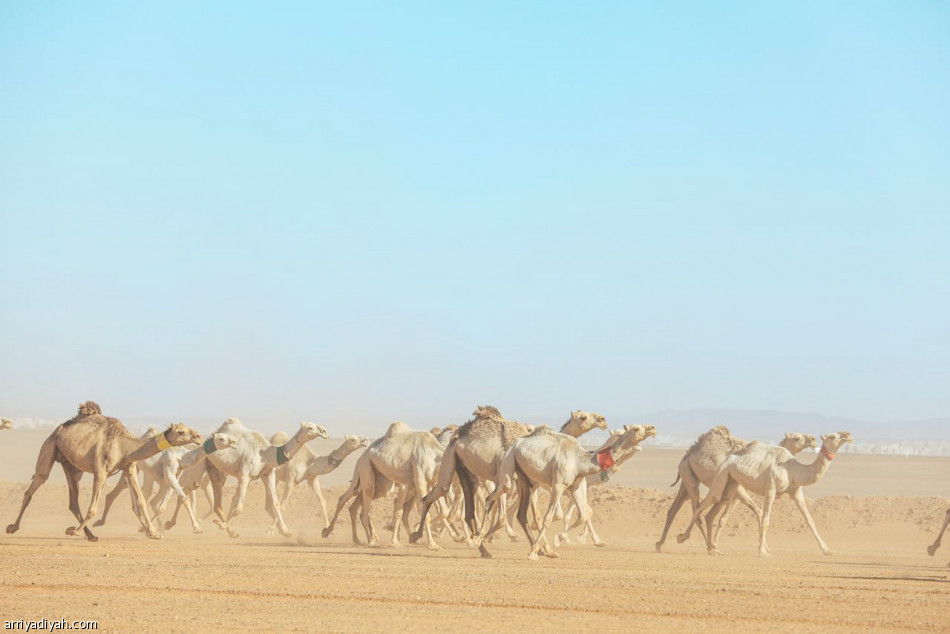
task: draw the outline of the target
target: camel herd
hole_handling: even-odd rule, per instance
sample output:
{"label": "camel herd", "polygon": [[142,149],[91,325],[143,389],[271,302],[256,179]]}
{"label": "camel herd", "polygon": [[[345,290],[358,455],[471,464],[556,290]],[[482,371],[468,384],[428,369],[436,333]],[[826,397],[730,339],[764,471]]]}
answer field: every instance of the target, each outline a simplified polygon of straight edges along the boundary
{"label": "camel herd", "polygon": [[[198,490],[202,490],[212,506],[216,524],[234,538],[238,535],[232,524],[241,513],[250,481],[264,482],[265,508],[272,520],[268,533],[290,534],[282,513],[296,484],[309,483],[324,517],[323,537],[330,536],[341,511],[348,506],[354,543],[360,544],[359,527],[371,547],[380,541],[369,512],[372,501],[395,491],[391,545],[399,548],[401,526],[413,544],[425,535],[428,548],[440,549],[436,537],[447,531],[452,538],[479,550],[482,557],[492,557],[486,546],[501,529],[515,540],[515,518],[529,541],[529,559],[558,556],[557,546],[570,541],[571,530],[583,529],[576,539],[604,546],[595,529],[587,489],[605,484],[657,429],[651,425],[627,425],[613,431],[599,448],[587,451],[578,439],[592,429],[609,430],[603,415],[576,410],[558,431],[508,420],[493,406],[479,406],[465,424],[419,432],[397,421],[375,442],[363,436],[346,436],[342,444],[327,455],[317,455],[306,443],[329,436],[324,426],[304,421],[292,436],[280,432],[269,439],[231,417],[206,439],[180,422],[136,437],[117,419],[104,416],[96,402],[82,403],[76,416],[55,428],[40,449],[34,473],[15,521],[6,530],[15,534],[36,490],[47,480],[55,462],[62,464],[69,490],[69,509],[79,522],[65,531],[97,542],[90,528],[103,525],[116,498],[127,488],[142,531],[151,539],[162,536],[153,524],[175,495],[175,512],[163,526],[168,531],[175,525],[180,508],[184,505],[195,533],[202,532],[195,510]],[[680,544],[688,539],[694,525],[702,532],[709,554],[721,554],[717,546],[724,522],[739,501],[749,508],[759,521],[759,555],[769,556],[766,536],[775,497],[786,494],[793,499],[823,553],[830,554],[807,507],[803,489],[823,478],[840,448],[853,440],[845,430],[820,437],[790,432],[776,445],[739,440],[721,425],[701,435],[682,457],[674,485],[680,484],[655,549],[661,551],[678,510],[689,499],[693,515],[685,531],[676,537]],[[330,518],[318,478],[338,468],[349,454],[361,450],[350,482]],[[78,502],[79,480],[85,472],[94,474],[90,506],[84,516]],[[106,496],[102,515],[93,524],[108,476],[121,472],[121,479]],[[238,484],[228,512],[224,513],[223,486],[230,475]],[[943,527],[927,553],[934,555],[950,522],[949,509]],[[808,448],[819,450],[816,460],[800,462],[795,455]],[[414,531],[407,521],[413,507],[419,510],[420,520]],[[547,532],[558,519],[563,520],[563,529],[549,541]],[[12,427],[11,421],[0,418],[0,430]],[[547,504],[542,513],[541,491],[547,492]],[[277,495],[277,482],[284,483],[283,495]],[[700,483],[709,490],[705,497],[700,497]]]}

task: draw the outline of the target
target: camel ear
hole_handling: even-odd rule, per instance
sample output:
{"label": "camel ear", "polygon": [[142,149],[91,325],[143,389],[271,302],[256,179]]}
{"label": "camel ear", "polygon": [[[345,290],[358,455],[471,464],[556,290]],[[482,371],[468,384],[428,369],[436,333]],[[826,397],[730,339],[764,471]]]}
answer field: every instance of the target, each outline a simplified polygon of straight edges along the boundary
{"label": "camel ear", "polygon": [[785,435],[785,438],[789,440],[793,438],[792,434],[787,432]]}

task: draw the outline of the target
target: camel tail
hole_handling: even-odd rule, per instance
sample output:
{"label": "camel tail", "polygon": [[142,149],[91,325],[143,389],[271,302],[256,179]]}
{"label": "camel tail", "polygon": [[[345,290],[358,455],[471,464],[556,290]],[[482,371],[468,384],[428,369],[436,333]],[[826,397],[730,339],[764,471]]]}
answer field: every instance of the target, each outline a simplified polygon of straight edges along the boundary
{"label": "camel tail", "polygon": [[440,491],[445,492],[449,490],[456,474],[456,456],[455,451],[458,440],[457,433],[447,445],[443,453],[438,472],[438,487]]}
{"label": "camel tail", "polygon": [[681,476],[678,472],[677,477],[674,482],[669,486],[674,487],[680,482],[681,479]]}

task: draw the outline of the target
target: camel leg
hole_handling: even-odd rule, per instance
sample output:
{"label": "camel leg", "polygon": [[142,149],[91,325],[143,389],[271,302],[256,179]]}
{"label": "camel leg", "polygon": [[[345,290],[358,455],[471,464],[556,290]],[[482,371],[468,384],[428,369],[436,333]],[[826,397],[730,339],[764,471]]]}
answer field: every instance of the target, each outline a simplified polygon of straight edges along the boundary
{"label": "camel leg", "polygon": [[46,482],[53,466],[55,462],[56,452],[56,445],[55,438],[52,436],[45,441],[41,447],[36,463],[35,471],[32,477],[30,484],[25,492],[20,511],[14,523],[7,526],[6,531],[9,535],[19,530],[21,520],[27,507],[28,507],[36,490]]}
{"label": "camel leg", "polygon": [[318,478],[314,477],[309,482],[311,488],[318,500],[321,510],[325,525],[325,527],[329,526],[329,516],[327,509],[326,501],[322,493],[321,487],[319,483]]}
{"label": "camel leg", "polygon": [[[555,483],[551,489],[551,497],[547,511],[544,516],[540,527],[539,536],[532,548],[529,554],[529,559],[536,559],[541,545],[546,542],[546,531],[554,519],[560,499],[566,488],[562,483]],[[550,557],[558,557],[557,553],[553,551],[545,553]]]}
{"label": "camel leg", "polygon": [[950,509],[948,509],[946,513],[945,520],[943,525],[934,543],[927,548],[928,553],[930,556],[934,556],[938,548],[940,547],[942,538],[947,528],[950,523]]}
{"label": "camel leg", "polygon": [[368,541],[367,545],[371,547],[378,547],[378,537],[372,524],[369,514],[370,505],[372,500],[373,494],[372,489],[366,490],[361,490],[360,505],[360,521],[367,536]]}
{"label": "camel leg", "polygon": [[[68,462],[63,462],[62,464],[69,490],[69,509],[80,523],[82,520],[82,514],[78,499],[79,491],[79,485],[83,472]],[[93,534],[87,525],[84,530],[87,540],[94,542],[98,541],[98,537]]]}
{"label": "camel leg", "polygon": [[713,543],[718,545],[719,538],[722,530],[731,514],[735,508],[737,503],[741,501],[744,504],[755,514],[757,521],[761,520],[762,511],[742,486],[736,486],[734,491],[725,510],[719,518],[714,536]]}
{"label": "camel leg", "polygon": [[212,489],[212,507],[213,511],[216,516],[215,523],[222,529],[226,530],[229,536],[233,538],[238,537],[238,533],[229,525],[228,519],[225,515],[223,507],[223,488],[228,475],[212,465],[210,461],[206,461],[206,471],[208,475]]}
{"label": "camel leg", "polygon": [[[325,538],[331,534],[340,513],[348,501],[357,495],[359,479],[355,477],[353,482],[352,480],[350,487],[339,497],[333,517],[329,520],[328,525],[322,530],[322,536]],[[355,536],[355,529],[354,531],[354,538]]]}
{"label": "camel leg", "polygon": [[465,514],[463,525],[465,526],[473,544],[477,546],[481,557],[488,559],[493,558],[478,535],[478,528],[476,524],[476,514],[475,495],[478,484],[477,479],[461,462],[456,462],[456,473],[462,492],[464,514]]}
{"label": "camel leg", "polygon": [[571,540],[569,534],[570,529],[577,524],[572,521],[576,508],[572,498],[567,511],[563,513],[563,529],[561,533],[555,536],[554,541],[555,548],[563,544],[570,544]]}
{"label": "camel leg", "polygon": [[227,516],[228,523],[234,518],[243,513],[244,503],[247,491],[250,481],[250,476],[242,472],[238,477],[238,486],[232,499],[231,507]]}
{"label": "camel leg", "polygon": [[[106,495],[105,502],[102,514],[95,522],[92,526],[99,527],[106,523],[107,517],[112,505],[121,492],[125,490],[128,486],[124,478],[120,478],[113,489]],[[66,463],[63,463],[64,469],[65,470]]]}
{"label": "camel leg", "polygon": [[655,544],[656,552],[661,552],[662,547],[666,540],[670,528],[677,514],[685,501],[690,498],[685,483],[681,483],[679,489],[668,511],[665,525],[660,538]]}
{"label": "camel leg", "polygon": [[396,498],[394,502],[392,519],[393,523],[391,545],[394,548],[400,548],[401,544],[398,538],[401,523],[403,515],[403,508],[408,492],[408,487],[398,487]]}
{"label": "camel leg", "polygon": [[[280,498],[280,505],[282,510],[286,508],[288,500],[296,485],[296,484],[292,478],[284,483],[283,492]],[[268,536],[276,532],[278,523],[276,517],[267,531]]]}
{"label": "camel leg", "polygon": [[[727,472],[720,472],[716,477],[706,497],[697,505],[693,508],[693,515],[687,528],[686,532],[677,536],[677,541],[682,544],[688,537],[688,533],[694,524],[699,524],[704,511],[718,502],[722,497],[724,491],[729,482],[729,477]],[[710,534],[706,532],[707,551],[713,554],[714,547],[712,543]]]}
{"label": "camel leg", "polygon": [[[416,499],[422,499],[427,492],[428,486],[423,473],[417,469],[416,478],[416,491],[415,493]],[[428,520],[425,525],[425,529],[427,537],[427,547],[431,550],[441,550],[441,546],[436,541],[433,535],[431,525],[431,518],[427,518]],[[439,501],[444,502],[444,498]]]}
{"label": "camel leg", "polygon": [[811,531],[824,555],[831,555],[833,552],[820,537],[813,519],[807,507],[805,499],[803,488],[798,488],[795,492],[793,497],[798,507],[805,519],[806,523]]}
{"label": "camel leg", "polygon": [[162,537],[154,527],[148,513],[148,507],[138,481],[137,473],[138,471],[137,466],[134,462],[129,465],[125,471],[129,486],[135,503],[138,507],[140,517],[149,538],[156,539]]}
{"label": "camel leg", "polygon": [[183,504],[188,514],[191,521],[194,534],[201,534],[202,530],[191,501],[190,495],[184,491],[180,484],[176,475],[166,468],[163,475],[163,480],[162,488],[166,490],[160,506],[156,512],[156,519],[158,516],[158,512],[164,511],[172,492],[176,495],[178,500]]}
{"label": "camel leg", "polygon": [[766,535],[770,520],[772,508],[776,495],[774,485],[769,488],[766,494],[763,506],[763,515],[760,524],[760,556],[770,556],[767,546],[766,539]]}
{"label": "camel leg", "polygon": [[691,505],[694,512],[694,517],[684,532],[679,534],[677,538],[677,543],[683,543],[689,539],[693,525],[697,526],[700,530],[704,539],[708,543],[709,539],[701,522],[696,514],[696,510],[700,503],[699,483],[691,471],[684,476],[681,474],[682,480],[680,485],[686,489],[688,498],[691,501]]}
{"label": "camel leg", "polygon": [[[358,515],[362,505],[362,497],[358,494],[350,505],[349,507],[349,511],[351,530],[351,538],[354,545],[362,545],[359,539],[358,530],[358,526],[360,526]],[[368,540],[369,538],[369,533],[365,533]]]}
{"label": "camel leg", "polygon": [[585,480],[581,480],[581,484],[574,489],[570,490],[574,505],[577,510],[579,516],[578,521],[582,521],[585,525],[585,531],[591,535],[594,546],[599,547],[603,547],[607,545],[597,534],[593,526],[591,508],[587,499],[587,488]]}
{"label": "camel leg", "polygon": [[265,490],[265,505],[270,505],[278,523],[278,530],[282,536],[287,537],[292,535],[287,526],[284,520],[281,508],[280,503],[277,497],[276,484],[276,474],[272,469],[263,478]]}
{"label": "camel leg", "polygon": [[80,523],[78,527],[68,527],[65,534],[72,536],[77,534],[80,530],[84,530],[97,514],[99,501],[103,489],[106,483],[108,473],[101,469],[93,473],[93,489],[91,501],[85,517]]}

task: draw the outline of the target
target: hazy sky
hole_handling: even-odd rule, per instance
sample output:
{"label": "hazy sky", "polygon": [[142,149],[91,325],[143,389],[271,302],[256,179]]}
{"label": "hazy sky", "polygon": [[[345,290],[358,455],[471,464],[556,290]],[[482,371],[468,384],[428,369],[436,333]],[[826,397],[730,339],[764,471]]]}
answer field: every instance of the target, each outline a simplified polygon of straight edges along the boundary
{"label": "hazy sky", "polygon": [[211,422],[233,415],[265,430],[307,417],[325,423],[334,432],[380,429],[395,418],[419,427],[464,420],[477,403],[495,403],[508,417],[565,419],[571,407],[598,411],[615,420],[666,408],[723,407],[806,411],[867,419],[924,418],[950,415],[950,10],[944,2],[821,2],[772,3],[474,3],[469,8],[399,2],[282,6],[244,5],[5,3],[0,11],[0,415],[66,418],[80,400],[93,399],[119,418]]}

